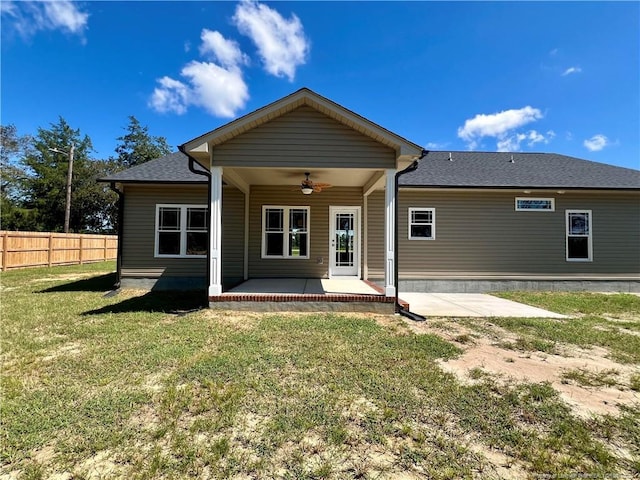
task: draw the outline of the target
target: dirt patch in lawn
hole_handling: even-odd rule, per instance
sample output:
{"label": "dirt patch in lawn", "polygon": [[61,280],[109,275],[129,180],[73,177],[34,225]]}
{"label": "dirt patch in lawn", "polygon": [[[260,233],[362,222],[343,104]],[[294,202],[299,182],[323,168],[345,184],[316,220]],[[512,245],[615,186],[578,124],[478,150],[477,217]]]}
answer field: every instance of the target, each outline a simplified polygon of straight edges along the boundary
{"label": "dirt patch in lawn", "polygon": [[[463,351],[462,355],[455,359],[438,362],[444,370],[454,374],[463,382],[473,383],[478,376],[478,368],[482,372],[506,381],[529,382],[537,383],[548,382],[559,392],[561,398],[571,407],[575,414],[585,418],[595,414],[619,414],[619,405],[629,405],[640,402],[640,394],[628,388],[632,375],[639,373],[636,365],[620,364],[608,358],[608,350],[598,347],[584,349],[571,345],[558,345],[558,353],[547,353],[535,351],[524,352],[503,348],[499,345],[516,341],[518,336],[488,322],[482,325],[483,333],[463,327],[452,320],[420,323],[406,322],[410,329],[418,334],[435,334],[458,345]],[[615,385],[603,385],[599,386],[583,385],[568,378],[571,372],[579,372],[594,377],[606,375],[614,378]]]}

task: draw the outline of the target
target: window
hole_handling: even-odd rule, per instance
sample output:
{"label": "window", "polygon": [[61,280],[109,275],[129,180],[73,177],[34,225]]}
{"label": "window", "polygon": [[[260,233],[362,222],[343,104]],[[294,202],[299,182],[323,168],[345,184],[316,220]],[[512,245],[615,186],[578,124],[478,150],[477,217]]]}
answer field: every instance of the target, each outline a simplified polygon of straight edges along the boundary
{"label": "window", "polygon": [[555,211],[555,203],[553,198],[538,198],[520,197],[516,197],[515,202],[515,211]]}
{"label": "window", "polygon": [[198,205],[156,205],[156,238],[155,257],[206,257],[208,244],[207,225],[208,216],[206,206]]}
{"label": "window", "polygon": [[409,208],[409,239],[415,240],[419,239],[424,240],[435,240],[435,208]]}
{"label": "window", "polygon": [[263,206],[263,213],[262,258],[309,258],[309,207],[303,206],[288,207],[282,206]]}
{"label": "window", "polygon": [[592,261],[592,212],[589,210],[566,210],[566,261]]}

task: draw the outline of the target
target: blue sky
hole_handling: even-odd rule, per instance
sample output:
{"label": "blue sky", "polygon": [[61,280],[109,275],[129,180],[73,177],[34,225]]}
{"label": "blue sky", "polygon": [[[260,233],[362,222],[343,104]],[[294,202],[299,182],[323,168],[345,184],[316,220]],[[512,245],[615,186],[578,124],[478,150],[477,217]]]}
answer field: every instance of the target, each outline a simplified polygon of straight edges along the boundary
{"label": "blue sky", "polygon": [[16,125],[20,134],[35,133],[38,126],[47,127],[61,116],[93,139],[96,159],[113,156],[117,137],[123,134],[130,115],[135,115],[155,135],[166,136],[172,148],[305,86],[416,143],[433,150],[532,151],[555,152],[631,168],[640,169],[640,2],[471,2],[78,2],[58,1],[42,3],[2,1],[1,123]]}

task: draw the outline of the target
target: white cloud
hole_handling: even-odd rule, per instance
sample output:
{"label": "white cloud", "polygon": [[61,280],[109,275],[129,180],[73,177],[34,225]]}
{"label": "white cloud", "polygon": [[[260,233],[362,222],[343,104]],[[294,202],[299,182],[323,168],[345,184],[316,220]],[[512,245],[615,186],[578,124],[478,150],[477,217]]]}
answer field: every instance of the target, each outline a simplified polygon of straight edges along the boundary
{"label": "white cloud", "polygon": [[425,144],[425,148],[429,150],[440,150],[446,148],[448,145],[448,143],[429,142]]}
{"label": "white cloud", "polygon": [[550,130],[543,134],[535,130],[530,130],[529,132],[523,133],[515,133],[512,135],[502,137],[497,142],[497,150],[502,152],[509,151],[520,151],[522,142],[526,142],[527,146],[532,147],[539,143],[548,144],[555,136],[555,132]]}
{"label": "white cloud", "polygon": [[[237,111],[244,107],[249,98],[248,87],[243,77],[243,67],[249,65],[249,57],[243,52],[236,41],[224,37],[220,32],[204,28],[201,33],[201,43],[198,50],[205,61],[194,60],[183,66],[180,74],[182,79],[178,80],[167,76],[161,77],[148,102],[149,106],[158,112],[184,114],[190,106],[201,107],[211,114],[220,117],[234,117]],[[236,8],[233,21],[240,33],[249,37],[255,44],[267,72],[278,77],[285,77],[292,81],[298,66],[304,64],[309,50],[309,44],[300,21],[293,13],[289,19],[283,18],[277,11],[252,0],[240,1]],[[190,43],[184,43],[185,51],[190,51],[191,47]]]}
{"label": "white cloud", "polygon": [[565,76],[573,74],[582,72],[582,69],[579,67],[569,67],[560,75]]}
{"label": "white cloud", "polygon": [[588,139],[584,140],[583,144],[588,150],[593,152],[601,150],[612,143],[609,140],[605,135],[601,134],[597,134]]}
{"label": "white cloud", "polygon": [[256,46],[265,68],[267,72],[277,77],[287,77],[290,81],[294,80],[297,66],[305,64],[310,47],[309,42],[305,35],[303,26],[298,17],[293,13],[288,20],[281,16],[276,10],[252,0],[245,0],[237,5],[233,20],[240,33],[249,37]]}
{"label": "white cloud", "polygon": [[507,110],[493,114],[478,114],[474,118],[466,120],[464,126],[458,128],[458,137],[466,141],[470,149],[476,148],[480,140],[484,137],[493,137],[504,142],[512,135],[513,130],[542,118],[543,116],[540,110],[529,106],[518,109]]}
{"label": "white cloud", "polygon": [[202,107],[214,116],[230,118],[235,116],[237,110],[243,108],[249,97],[248,88],[239,69],[235,68],[226,69],[211,62],[201,62],[193,61],[185,66],[181,72],[184,77],[188,78],[191,85],[190,94],[190,103]]}
{"label": "white cloud", "polygon": [[189,90],[188,86],[181,82],[166,76],[158,80],[160,86],[155,88],[149,103],[152,108],[161,113],[172,112],[179,114],[185,114],[189,100]]}
{"label": "white cloud", "polygon": [[240,65],[248,63],[248,58],[240,49],[236,41],[226,39],[217,31],[212,31],[207,29],[203,29],[201,36],[202,43],[200,47],[200,54],[204,57],[210,57],[213,61],[217,60],[222,65],[226,67],[236,67]]}
{"label": "white cloud", "polygon": [[4,1],[0,2],[1,7],[0,11],[3,16],[12,18],[10,25],[24,37],[28,37],[42,30],[61,30],[73,34],[82,35],[88,24],[89,14],[81,10],[74,2],[67,0],[57,0],[41,2],[11,2]]}
{"label": "white cloud", "polygon": [[246,62],[246,57],[235,42],[225,39],[220,33],[204,29],[201,35],[202,43],[199,49],[202,55],[218,61],[221,65],[211,62],[192,61],[184,66],[180,73],[185,81],[176,80],[167,76],[158,80],[159,85],[154,90],[149,101],[149,106],[155,110],[162,113],[172,112],[178,114],[185,114],[190,105],[201,107],[214,116],[228,118],[234,117],[237,111],[244,107],[249,97],[248,87],[244,80],[240,65]]}
{"label": "white cloud", "polygon": [[558,54],[559,50],[558,48],[555,48],[553,49],[549,52],[550,57],[551,56],[556,56]]}

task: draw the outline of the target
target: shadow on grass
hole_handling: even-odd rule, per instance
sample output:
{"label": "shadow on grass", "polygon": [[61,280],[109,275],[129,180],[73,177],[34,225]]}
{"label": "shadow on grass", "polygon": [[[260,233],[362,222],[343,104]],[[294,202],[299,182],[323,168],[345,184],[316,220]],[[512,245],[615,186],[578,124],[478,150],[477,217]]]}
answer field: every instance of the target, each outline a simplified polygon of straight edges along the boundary
{"label": "shadow on grass", "polygon": [[39,291],[38,293],[66,292],[105,292],[113,289],[118,277],[115,272],[106,274],[78,280],[44,289]]}
{"label": "shadow on grass", "polygon": [[98,309],[86,311],[81,315],[96,315],[110,313],[151,312],[159,312],[180,315],[184,315],[208,307],[205,291],[151,291],[140,296],[126,299],[118,303],[102,307]]}

